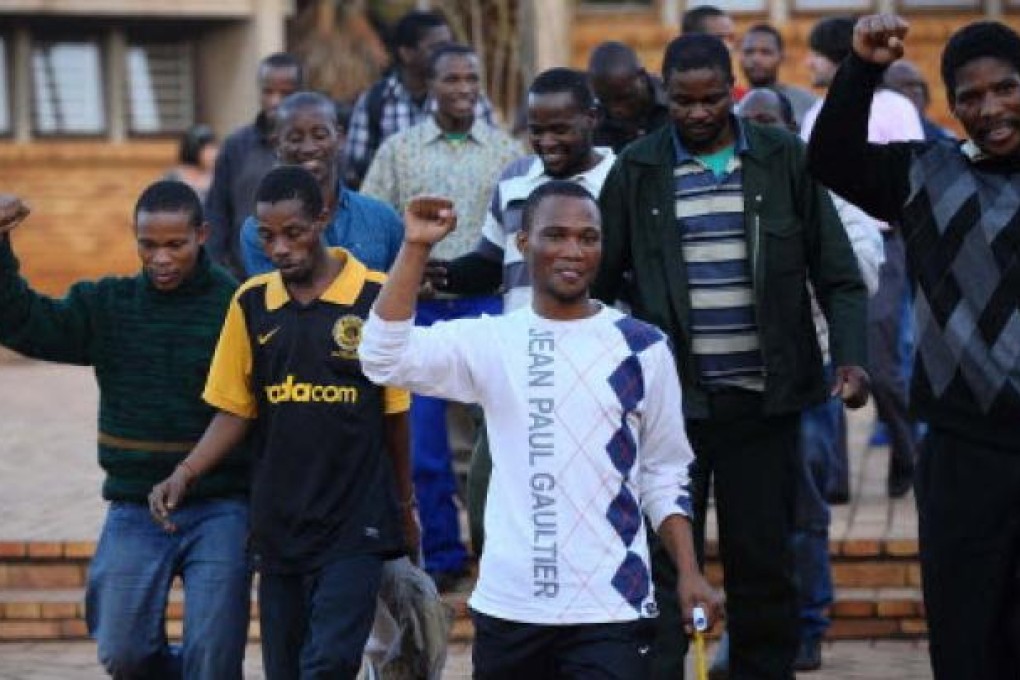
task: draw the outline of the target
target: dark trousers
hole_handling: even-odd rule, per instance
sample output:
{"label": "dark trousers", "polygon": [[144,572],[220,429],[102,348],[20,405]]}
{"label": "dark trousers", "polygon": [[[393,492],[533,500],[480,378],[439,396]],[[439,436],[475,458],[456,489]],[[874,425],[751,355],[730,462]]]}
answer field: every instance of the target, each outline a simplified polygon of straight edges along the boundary
{"label": "dark trousers", "polygon": [[482,680],[539,680],[566,679],[589,680],[645,680],[648,676],[649,649],[651,644],[651,622],[646,620],[629,622],[571,625],[546,625],[522,623],[500,619],[472,611],[475,634],[472,656],[473,677]]}
{"label": "dark trousers", "polygon": [[845,409],[841,406],[837,413],[837,431],[835,455],[833,460],[826,491],[827,497],[839,497],[848,500],[850,493],[850,472],[847,419]]}
{"label": "dark trousers", "polygon": [[923,590],[929,631],[931,661],[936,680],[1003,680],[1020,678],[1020,631],[1018,627],[1018,561],[1020,549],[1020,450],[996,449],[932,427],[926,438],[917,473],[917,494]]}
{"label": "dark trousers", "polygon": [[267,678],[274,680],[332,680],[355,679],[360,668],[363,651],[375,617],[376,600],[381,580],[383,560],[377,555],[358,555],[334,559],[318,571],[294,574],[260,574],[259,601],[263,662]]}
{"label": "dark trousers", "polygon": [[[703,554],[709,478],[714,482],[730,641],[730,678],[738,680],[747,678],[793,680],[792,665],[798,643],[798,608],[792,568],[791,539],[794,512],[795,478],[800,435],[800,414],[762,417],[760,396],[735,391],[712,399],[712,417],[706,420],[687,420],[687,429],[696,457],[692,472],[692,493],[695,511],[694,536],[696,549]],[[661,545],[651,541],[656,599],[660,611],[653,654],[653,678],[681,678],[686,645],[675,595],[676,571]]]}
{"label": "dark trousers", "polygon": [[869,370],[872,393],[879,419],[887,425],[890,441],[890,475],[912,475],[916,458],[916,437],[914,425],[909,416],[904,365],[906,358],[901,354],[902,304],[907,284],[904,245],[902,238],[897,232],[885,237],[886,262],[881,266],[879,290],[868,302],[868,334]]}

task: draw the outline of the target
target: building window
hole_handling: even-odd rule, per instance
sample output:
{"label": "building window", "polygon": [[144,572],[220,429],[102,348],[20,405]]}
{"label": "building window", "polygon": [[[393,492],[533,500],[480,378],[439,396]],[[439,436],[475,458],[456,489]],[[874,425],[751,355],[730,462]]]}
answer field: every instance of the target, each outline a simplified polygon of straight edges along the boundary
{"label": "building window", "polygon": [[33,110],[34,131],[39,134],[102,134],[106,128],[106,119],[100,49],[98,41],[67,41],[35,42],[31,49]]}
{"label": "building window", "polygon": [[[738,13],[763,13],[768,10],[766,0],[715,0],[715,1],[703,3],[709,4],[727,12]],[[688,7],[694,7],[698,3],[688,3]]]}
{"label": "building window", "polygon": [[913,10],[920,9],[941,9],[978,10],[981,6],[981,0],[900,0],[899,4],[900,8]]}
{"label": "building window", "polygon": [[873,10],[874,6],[873,0],[794,0],[794,9],[802,11],[815,11],[836,14],[866,13]]}
{"label": "building window", "polygon": [[175,133],[186,130],[194,121],[194,104],[193,51],[190,43],[165,43],[129,44],[126,54],[127,86],[125,92],[127,100],[126,110],[128,131],[133,134]]}
{"label": "building window", "polygon": [[9,40],[4,36],[0,35],[0,135],[6,135],[11,133],[11,84],[8,71],[8,48]]}

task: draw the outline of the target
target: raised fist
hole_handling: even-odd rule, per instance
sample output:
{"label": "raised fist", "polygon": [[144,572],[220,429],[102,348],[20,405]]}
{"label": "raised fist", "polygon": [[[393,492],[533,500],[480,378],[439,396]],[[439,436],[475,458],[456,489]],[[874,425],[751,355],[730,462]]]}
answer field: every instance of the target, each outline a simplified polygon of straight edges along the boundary
{"label": "raised fist", "polygon": [[0,194],[0,237],[16,228],[30,213],[29,207],[16,196],[8,194]]}
{"label": "raised fist", "polygon": [[404,214],[405,232],[405,242],[432,246],[456,228],[456,217],[452,200],[443,197],[425,196],[419,196],[412,199],[408,204]]}
{"label": "raised fist", "polygon": [[856,23],[853,34],[852,47],[855,54],[865,61],[879,65],[887,65],[901,58],[904,53],[903,41],[909,29],[908,23],[899,16],[891,14],[877,14],[863,17]]}

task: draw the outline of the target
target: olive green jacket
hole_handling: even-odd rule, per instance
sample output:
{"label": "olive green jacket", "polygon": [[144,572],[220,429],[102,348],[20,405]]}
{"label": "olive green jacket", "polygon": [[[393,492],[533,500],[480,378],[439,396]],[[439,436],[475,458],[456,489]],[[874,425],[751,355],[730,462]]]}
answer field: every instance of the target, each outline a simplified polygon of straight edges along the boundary
{"label": "olive green jacket", "polygon": [[[866,291],[849,240],[825,189],[808,176],[803,145],[796,137],[780,130],[742,123],[749,149],[741,155],[746,230],[765,375],[764,413],[777,414],[794,412],[823,399],[828,391],[809,300],[809,280],[829,323],[834,366],[866,366]],[[610,303],[619,299],[626,278],[633,278],[626,286],[633,315],[663,329],[672,338],[684,392],[684,413],[692,418],[708,417],[707,395],[701,386],[690,342],[690,302],[679,228],[675,219],[673,174],[676,157],[671,125],[666,126],[627,147],[619,156],[604,185],[600,197],[604,236],[601,267],[593,288],[593,296]]]}

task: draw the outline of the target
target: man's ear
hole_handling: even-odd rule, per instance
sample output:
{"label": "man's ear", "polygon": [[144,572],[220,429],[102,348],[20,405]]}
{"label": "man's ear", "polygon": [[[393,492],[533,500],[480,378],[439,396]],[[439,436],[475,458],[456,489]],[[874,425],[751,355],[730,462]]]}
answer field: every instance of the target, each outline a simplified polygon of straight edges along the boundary
{"label": "man's ear", "polygon": [[521,228],[516,234],[516,242],[518,249],[526,261],[527,259],[530,245],[529,240],[529,230]]}
{"label": "man's ear", "polygon": [[327,227],[330,221],[330,214],[328,209],[324,206],[319,215],[313,220],[313,224],[316,230],[324,234]]}
{"label": "man's ear", "polygon": [[203,221],[196,229],[196,237],[199,245],[204,245],[208,238],[210,231],[210,227],[208,221]]}

